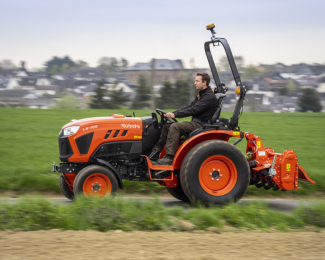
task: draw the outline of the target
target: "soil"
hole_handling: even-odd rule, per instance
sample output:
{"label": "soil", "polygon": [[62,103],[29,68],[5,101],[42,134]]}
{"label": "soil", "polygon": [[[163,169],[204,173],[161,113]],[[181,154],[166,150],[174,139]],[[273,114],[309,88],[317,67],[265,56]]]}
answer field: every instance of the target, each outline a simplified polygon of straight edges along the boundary
{"label": "soil", "polygon": [[162,259],[233,259],[284,259],[288,260],[295,259],[324,259],[325,247],[325,232],[298,232],[282,233],[278,232],[266,233],[248,231],[239,233],[225,232],[219,234],[201,231],[187,232],[132,232],[112,231],[105,233],[94,231],[70,231],[50,230],[48,231],[40,231],[18,232],[6,231],[0,232],[0,258],[3,260],[36,259],[76,259],[80,260],[87,259]]}

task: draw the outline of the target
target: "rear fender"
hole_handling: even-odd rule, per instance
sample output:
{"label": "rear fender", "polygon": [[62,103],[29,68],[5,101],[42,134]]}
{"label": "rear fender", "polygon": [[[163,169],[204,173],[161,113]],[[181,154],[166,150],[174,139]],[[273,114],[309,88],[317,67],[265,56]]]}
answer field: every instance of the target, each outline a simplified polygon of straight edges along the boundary
{"label": "rear fender", "polygon": [[205,141],[212,140],[225,140],[227,143],[230,137],[234,137],[243,138],[244,136],[244,132],[237,131],[215,130],[210,130],[212,131],[207,131],[194,136],[191,138],[185,141],[179,148],[174,158],[173,165],[174,165],[174,169],[180,169],[182,164],[183,160],[188,152],[196,145]]}

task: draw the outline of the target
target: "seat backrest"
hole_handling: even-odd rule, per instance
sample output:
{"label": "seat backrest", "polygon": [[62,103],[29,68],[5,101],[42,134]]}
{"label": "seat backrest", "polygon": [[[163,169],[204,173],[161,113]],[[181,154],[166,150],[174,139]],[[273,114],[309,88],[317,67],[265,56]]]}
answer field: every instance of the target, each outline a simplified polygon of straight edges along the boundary
{"label": "seat backrest", "polygon": [[216,93],[215,95],[217,99],[217,104],[218,106],[216,111],[215,112],[212,117],[212,122],[210,123],[216,123],[216,120],[219,118],[221,111],[222,104],[223,100],[226,96],[226,94],[220,93]]}

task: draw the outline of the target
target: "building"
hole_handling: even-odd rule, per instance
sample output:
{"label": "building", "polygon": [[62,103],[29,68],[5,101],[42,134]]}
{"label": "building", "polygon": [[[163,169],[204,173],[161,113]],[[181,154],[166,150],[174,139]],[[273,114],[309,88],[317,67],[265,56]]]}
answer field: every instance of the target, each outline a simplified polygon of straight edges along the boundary
{"label": "building", "polygon": [[181,60],[157,59],[153,59],[147,63],[136,63],[135,65],[131,66],[126,69],[126,79],[133,84],[138,84],[138,79],[140,75],[145,76],[152,86],[161,84],[165,81],[170,81],[168,82],[175,83],[179,79],[185,74],[185,70],[183,64]]}

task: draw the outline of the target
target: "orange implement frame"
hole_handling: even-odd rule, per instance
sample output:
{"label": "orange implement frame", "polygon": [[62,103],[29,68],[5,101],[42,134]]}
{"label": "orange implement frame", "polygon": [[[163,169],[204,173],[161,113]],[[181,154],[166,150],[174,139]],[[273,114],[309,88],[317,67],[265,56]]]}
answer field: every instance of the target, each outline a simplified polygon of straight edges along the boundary
{"label": "orange implement frame", "polygon": [[[255,134],[246,133],[245,136],[247,140],[247,147],[246,152],[250,154],[251,157],[250,162],[254,161],[256,166],[251,169],[255,177],[259,177],[262,181],[263,178],[266,182],[271,182],[276,185],[282,190],[290,190],[299,189],[302,187],[298,187],[298,180],[306,181],[307,182],[314,183],[316,182],[309,178],[304,170],[298,163],[298,158],[293,150],[287,150],[282,153],[275,153],[271,147],[264,147],[263,143],[259,137],[254,135]],[[265,176],[265,170],[269,173]],[[264,169],[264,175],[262,172]]]}

